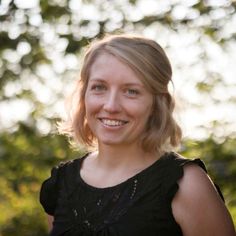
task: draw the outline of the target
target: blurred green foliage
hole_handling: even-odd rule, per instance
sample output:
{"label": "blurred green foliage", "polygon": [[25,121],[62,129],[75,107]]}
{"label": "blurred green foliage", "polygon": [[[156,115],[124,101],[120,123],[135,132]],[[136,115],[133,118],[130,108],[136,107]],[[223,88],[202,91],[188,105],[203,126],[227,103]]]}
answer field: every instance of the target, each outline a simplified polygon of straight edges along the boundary
{"label": "blurred green foliage", "polygon": [[[139,0],[114,1],[90,0],[79,1],[65,0],[41,1],[35,5],[27,5],[35,1],[26,1],[2,0],[0,4],[0,124],[0,231],[0,236],[26,236],[47,235],[47,224],[44,212],[38,201],[40,187],[43,180],[49,176],[51,168],[60,162],[78,157],[82,151],[73,151],[69,146],[66,138],[55,134],[55,124],[59,114],[55,110],[58,101],[64,97],[64,90],[66,85],[71,83],[78,68],[80,55],[84,48],[92,39],[102,37],[105,33],[139,32],[150,27],[158,33],[161,25],[171,32],[181,33],[183,29],[196,31],[197,41],[202,48],[201,37],[207,37],[222,47],[228,42],[233,42],[236,37],[235,31],[230,31],[224,35],[224,27],[235,17],[236,1],[223,1],[216,5],[204,0],[191,1],[185,6],[175,1],[166,1],[161,10],[157,7],[158,13],[146,13],[139,8]],[[236,178],[236,142],[233,136],[214,137],[213,131],[207,140],[184,140],[181,153],[190,158],[201,157],[206,164],[212,177],[221,187],[225,196],[227,205],[236,224],[236,190],[235,186]],[[210,94],[216,84],[226,86],[221,75],[211,73],[210,69],[205,67],[208,80],[196,84],[196,89],[201,93]],[[19,105],[13,106],[17,102],[24,102],[30,108],[23,118],[17,119],[17,113],[24,113]],[[8,116],[3,116],[4,106],[11,108],[12,114]],[[185,13],[180,17],[176,17],[175,13],[181,7],[185,9]],[[42,94],[43,88],[51,91],[49,100],[45,100],[46,95]],[[203,52],[201,60],[207,62],[208,58]],[[235,104],[235,98],[232,97],[228,102]],[[69,58],[77,61],[72,63],[65,60]],[[216,126],[223,125],[219,121]],[[62,63],[57,66],[56,61]],[[55,84],[62,84],[59,88]],[[137,15],[131,15],[134,11]]]}
{"label": "blurred green foliage", "polygon": [[0,189],[1,187],[0,198],[1,203],[0,206],[0,235],[30,235],[47,235],[46,219],[38,200],[39,198],[39,194],[40,186],[43,181],[50,173],[50,168],[55,165],[59,164],[59,162],[74,158],[80,154],[79,152],[75,152],[69,148],[65,137],[52,135],[44,136],[37,134],[32,126],[31,128],[26,124],[20,123],[18,131],[11,133],[4,132],[0,136],[0,158],[1,162],[0,171]]}

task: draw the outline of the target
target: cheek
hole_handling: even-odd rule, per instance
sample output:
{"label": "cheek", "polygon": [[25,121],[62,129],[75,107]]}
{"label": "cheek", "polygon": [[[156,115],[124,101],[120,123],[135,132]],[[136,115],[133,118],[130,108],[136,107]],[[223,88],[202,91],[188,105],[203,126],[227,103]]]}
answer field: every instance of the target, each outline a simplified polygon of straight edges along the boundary
{"label": "cheek", "polygon": [[151,109],[146,109],[144,114],[143,115],[143,120],[145,124],[145,126],[148,122],[151,115]]}
{"label": "cheek", "polygon": [[148,98],[148,100],[140,102],[139,107],[138,105],[138,110],[140,114],[144,119],[149,117],[151,114],[153,109],[153,105],[152,100],[151,102]]}
{"label": "cheek", "polygon": [[97,112],[101,106],[100,103],[99,99],[96,99],[91,96],[85,96],[85,103],[86,115],[88,116],[89,114]]}
{"label": "cheek", "polygon": [[86,116],[87,118],[92,111],[93,109],[93,101],[92,103],[91,98],[86,92],[85,97],[85,104]]}
{"label": "cheek", "polygon": [[151,114],[152,108],[152,106],[147,106],[149,105],[145,106],[141,105],[141,104],[140,102],[139,106],[137,106],[131,110],[130,108],[130,112],[129,112],[131,116],[136,117],[137,121],[141,124],[142,124],[142,126],[146,124],[148,121]]}
{"label": "cheek", "polygon": [[151,105],[146,107],[145,107],[144,111],[143,109],[142,117],[144,125],[144,126],[149,125],[147,123],[149,122],[151,114],[152,114],[152,109],[153,109]]}

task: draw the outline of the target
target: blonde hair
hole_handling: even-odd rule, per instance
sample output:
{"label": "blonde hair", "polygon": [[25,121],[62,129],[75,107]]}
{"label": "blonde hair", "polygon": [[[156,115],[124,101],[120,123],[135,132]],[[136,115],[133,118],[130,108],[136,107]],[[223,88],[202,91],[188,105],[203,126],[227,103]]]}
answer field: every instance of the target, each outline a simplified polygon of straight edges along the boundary
{"label": "blonde hair", "polygon": [[74,93],[72,97],[73,101],[71,104],[71,113],[68,120],[60,123],[59,130],[61,133],[66,134],[74,138],[75,141],[88,147],[94,146],[96,140],[86,121],[85,98],[85,93],[87,88],[91,66],[99,55],[106,53],[116,57],[130,67],[137,75],[146,87],[153,95],[153,110],[147,125],[146,130],[143,134],[141,140],[143,150],[150,152],[163,151],[169,146],[174,147],[179,145],[182,136],[180,128],[173,117],[173,112],[175,104],[174,99],[168,91],[168,85],[171,81],[172,73],[172,69],[169,61],[164,51],[159,44],[152,40],[142,37],[126,35],[115,35],[113,36],[109,36],[99,41],[92,43],[87,50],[85,55],[80,74],[80,78],[77,85]]}

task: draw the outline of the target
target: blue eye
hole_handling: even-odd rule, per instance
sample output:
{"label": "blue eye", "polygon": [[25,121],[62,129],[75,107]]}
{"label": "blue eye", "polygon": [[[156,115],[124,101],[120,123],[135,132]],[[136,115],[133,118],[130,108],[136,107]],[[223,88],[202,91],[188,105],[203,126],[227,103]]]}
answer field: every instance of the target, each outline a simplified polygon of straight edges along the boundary
{"label": "blue eye", "polygon": [[92,90],[97,91],[97,92],[105,90],[106,88],[104,85],[100,84],[96,84],[92,86],[91,89]]}
{"label": "blue eye", "polygon": [[138,95],[139,93],[139,91],[135,89],[127,89],[127,94],[130,95],[135,96],[133,95]]}

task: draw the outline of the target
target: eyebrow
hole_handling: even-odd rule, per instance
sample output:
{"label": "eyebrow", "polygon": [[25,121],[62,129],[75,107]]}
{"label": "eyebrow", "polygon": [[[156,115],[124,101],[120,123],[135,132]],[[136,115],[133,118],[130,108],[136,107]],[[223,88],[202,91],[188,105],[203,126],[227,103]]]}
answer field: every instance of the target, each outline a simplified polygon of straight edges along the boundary
{"label": "eyebrow", "polygon": [[[145,86],[141,83],[130,82],[128,83],[124,83],[124,86],[136,86],[143,87]],[[100,78],[90,78],[89,81],[98,82],[106,83],[108,82]]]}
{"label": "eyebrow", "polygon": [[145,86],[141,83],[126,83],[123,85],[128,86],[136,86],[143,87]]}
{"label": "eyebrow", "polygon": [[89,81],[94,81],[101,82],[105,82],[105,80],[99,78],[95,78],[91,77],[93,78],[89,78]]}

